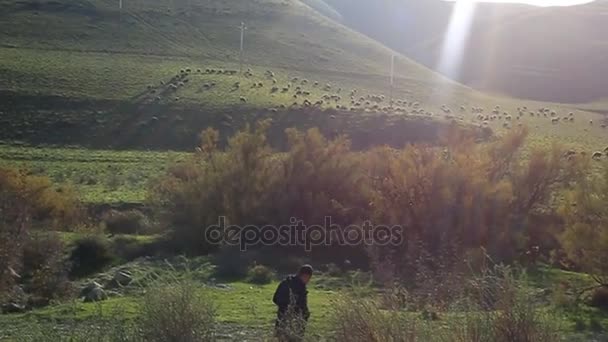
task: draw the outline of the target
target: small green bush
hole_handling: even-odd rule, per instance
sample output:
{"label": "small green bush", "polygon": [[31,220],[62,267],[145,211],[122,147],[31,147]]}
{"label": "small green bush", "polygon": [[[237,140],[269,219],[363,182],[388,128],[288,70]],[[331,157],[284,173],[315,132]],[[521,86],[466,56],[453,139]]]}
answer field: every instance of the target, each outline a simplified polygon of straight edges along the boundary
{"label": "small green bush", "polygon": [[601,286],[594,290],[591,296],[590,303],[591,306],[607,311],[608,311],[608,286]]}
{"label": "small green bush", "polygon": [[215,271],[215,275],[221,278],[235,280],[247,277],[250,263],[251,264],[247,254],[236,248],[223,247],[219,252],[215,254],[214,261],[216,266]]}
{"label": "small green bush", "polygon": [[137,210],[121,211],[112,210],[105,214],[103,221],[107,232],[111,234],[144,234],[149,232],[150,225],[146,216],[141,212]]}
{"label": "small green bush", "polygon": [[267,267],[263,265],[256,265],[249,270],[248,275],[248,280],[250,283],[263,285],[264,284],[268,284],[272,281],[273,277],[273,271]]}
{"label": "small green bush", "polygon": [[118,258],[123,261],[128,261],[144,256],[150,256],[155,254],[155,242],[145,241],[139,240],[132,236],[116,236],[112,241],[112,253]]}
{"label": "small green bush", "polygon": [[26,239],[23,248],[23,256],[22,281],[25,291],[33,298],[33,302],[41,304],[47,303],[51,300],[66,297],[70,291],[70,287],[67,276],[69,268],[64,256],[64,245],[60,238],[54,233],[40,233],[38,234],[33,234]]}
{"label": "small green bush", "polygon": [[111,263],[114,258],[108,241],[105,237],[97,235],[86,236],[75,241],[74,248],[70,254],[71,270],[70,274],[75,277],[80,277],[89,275],[94,273]]}

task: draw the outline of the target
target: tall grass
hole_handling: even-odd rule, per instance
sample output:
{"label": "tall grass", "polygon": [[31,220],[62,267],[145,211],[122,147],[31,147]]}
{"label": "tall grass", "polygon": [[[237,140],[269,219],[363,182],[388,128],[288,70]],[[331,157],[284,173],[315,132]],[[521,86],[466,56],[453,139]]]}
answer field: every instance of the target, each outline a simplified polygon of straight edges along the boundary
{"label": "tall grass", "polygon": [[[423,315],[416,311],[411,311],[392,305],[386,306],[385,303],[403,302],[403,297],[395,298],[397,291],[390,291],[389,298],[362,300],[350,297],[341,298],[335,307],[334,316],[332,323],[333,336],[336,341],[403,341],[458,342],[551,342],[560,340],[558,327],[553,323],[552,317],[537,306],[515,275],[507,268],[498,268],[492,272],[473,277],[470,284],[462,284],[471,289],[466,297],[454,298],[453,307],[431,314],[424,310]],[[477,299],[493,297],[492,308]],[[485,287],[479,284],[492,284]]]}
{"label": "tall grass", "polygon": [[110,312],[104,312],[103,303],[98,303],[96,314],[84,321],[78,318],[78,309],[74,306],[73,319],[49,322],[35,320],[27,322],[23,322],[27,328],[17,328],[21,335],[15,338],[19,341],[54,342],[58,341],[81,342],[97,341],[102,342],[201,342],[214,341],[216,334],[216,308],[213,302],[208,298],[203,290],[190,275],[188,271],[178,275],[173,271],[167,271],[167,275],[159,277],[143,288],[145,292],[137,304],[137,315],[134,319],[128,317],[121,306],[113,307]]}

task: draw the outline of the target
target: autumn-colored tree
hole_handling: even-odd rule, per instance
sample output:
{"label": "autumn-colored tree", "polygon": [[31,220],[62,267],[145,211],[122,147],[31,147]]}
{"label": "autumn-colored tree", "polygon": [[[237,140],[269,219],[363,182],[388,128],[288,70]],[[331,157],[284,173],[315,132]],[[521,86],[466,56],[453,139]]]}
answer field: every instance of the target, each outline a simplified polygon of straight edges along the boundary
{"label": "autumn-colored tree", "polygon": [[230,139],[225,150],[219,150],[216,145],[218,138],[217,130],[209,129],[201,133],[201,145],[193,157],[170,168],[167,175],[153,185],[150,198],[152,203],[158,208],[166,224],[171,228],[175,242],[182,248],[190,252],[205,253],[215,248],[205,240],[205,229],[218,223],[219,217],[226,217],[226,225],[264,224],[269,204],[272,200],[270,189],[274,186],[277,172],[276,158],[266,141],[266,132],[269,122],[259,122],[254,129],[247,127]]}
{"label": "autumn-colored tree", "polygon": [[[455,133],[447,135],[444,147],[412,145],[400,150],[382,148],[368,152],[366,157],[374,191],[373,204],[374,222],[404,226],[408,244],[385,251],[398,265],[408,265],[428,255],[435,259],[431,264],[436,268],[438,256],[449,253],[446,259],[455,261],[469,249],[484,248],[490,255],[498,260],[510,260],[530,246],[541,242],[529,240],[530,216],[549,209],[556,194],[568,186],[570,181],[580,175],[580,166],[576,160],[568,160],[557,146],[547,150],[534,150],[524,158],[521,154],[527,130],[516,130],[489,144],[475,144],[472,139]],[[406,268],[402,273],[411,275],[412,269]]]}
{"label": "autumn-colored tree", "polygon": [[[279,152],[272,149],[266,139],[267,123],[259,123],[255,129],[247,128],[230,139],[226,149],[220,151],[216,146],[219,137],[216,131],[208,129],[201,136],[201,145],[191,160],[172,167],[164,178],[153,187],[152,196],[165,214],[175,236],[182,236],[183,245],[194,242],[203,246],[204,228],[217,223],[220,216],[226,217],[227,224],[248,225],[289,225],[292,217],[308,225],[323,224],[325,217],[331,217],[332,222],[342,227],[370,220],[373,225],[404,226],[406,242],[402,245],[379,247],[376,262],[388,258],[399,265],[405,265],[424,256],[429,260],[448,253],[442,262],[433,261],[425,262],[430,267],[445,267],[471,249],[484,249],[496,259],[511,260],[531,245],[541,243],[530,239],[530,217],[549,210],[556,194],[569,185],[579,169],[577,161],[565,158],[558,147],[546,150],[532,150],[524,157],[522,150],[527,134],[525,129],[515,130],[493,142],[478,144],[475,136],[453,125],[443,136],[441,145],[411,145],[401,149],[381,147],[362,152],[352,151],[347,138],[326,139],[316,128],[305,131],[287,130],[288,144],[286,151]],[[333,247],[332,252],[338,254],[339,249]]]}
{"label": "autumn-colored tree", "polygon": [[7,293],[13,284],[21,278],[19,274],[24,262],[22,257],[25,242],[29,241],[30,230],[34,228],[48,229],[64,229],[78,221],[81,217],[81,211],[78,199],[69,188],[55,186],[47,177],[30,175],[27,171],[8,168],[0,168],[0,296]]}
{"label": "autumn-colored tree", "polygon": [[584,271],[590,274],[598,286],[608,286],[608,170],[604,170],[603,174],[599,177],[581,178],[575,189],[568,193],[564,202],[561,207],[560,212],[565,222],[565,229],[560,236],[560,242],[569,259]]}

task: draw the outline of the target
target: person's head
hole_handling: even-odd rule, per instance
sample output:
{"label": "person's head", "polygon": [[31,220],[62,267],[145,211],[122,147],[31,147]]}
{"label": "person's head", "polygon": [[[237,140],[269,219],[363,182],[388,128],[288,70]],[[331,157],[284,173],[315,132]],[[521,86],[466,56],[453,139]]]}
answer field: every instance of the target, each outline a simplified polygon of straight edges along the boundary
{"label": "person's head", "polygon": [[304,284],[307,284],[310,280],[312,276],[313,272],[313,269],[311,265],[306,264],[306,265],[301,266],[297,273],[297,276],[301,279]]}

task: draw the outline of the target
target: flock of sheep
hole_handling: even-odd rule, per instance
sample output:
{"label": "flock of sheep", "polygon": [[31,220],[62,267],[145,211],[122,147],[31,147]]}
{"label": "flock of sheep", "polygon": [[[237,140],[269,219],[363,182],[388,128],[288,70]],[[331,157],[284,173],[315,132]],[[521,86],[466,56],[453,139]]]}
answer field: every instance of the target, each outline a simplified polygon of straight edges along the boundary
{"label": "flock of sheep", "polygon": [[[274,72],[266,69],[262,77],[256,78],[253,70],[248,68],[236,82],[232,83],[232,91],[239,91],[246,88],[258,90],[267,89],[270,95],[283,95],[283,99],[289,98],[293,100],[291,107],[305,107],[334,108],[338,110],[357,112],[377,112],[418,115],[432,117],[437,115],[433,112],[424,109],[419,102],[402,99],[387,99],[385,95],[377,94],[371,94],[363,95],[356,89],[345,91],[341,88],[328,84],[323,85],[318,82],[298,77],[292,77],[281,85]],[[473,106],[469,109],[465,105],[460,106],[460,112],[453,110],[444,103],[439,109],[445,119],[451,120],[464,121],[468,118],[472,122],[476,122],[481,127],[488,126],[495,122],[501,122],[500,126],[509,130],[513,125],[522,126],[525,118],[545,118],[555,125],[562,123],[566,124],[575,122],[575,114],[570,112],[562,116],[558,115],[557,111],[549,108],[530,109],[525,106],[517,108],[514,115],[496,105],[489,113],[482,107]],[[161,100],[160,95],[174,92],[189,83],[191,74],[233,76],[239,74],[238,70],[208,68],[204,70],[198,69],[184,68],[177,73],[167,82],[162,81],[160,90],[148,85],[149,94],[159,94],[156,98],[157,102]],[[592,154],[592,158],[597,160],[608,154],[608,147],[603,151],[597,151]],[[217,86],[215,82],[208,82],[201,85],[201,90],[209,90]],[[243,104],[249,103],[246,96],[239,96],[239,102]],[[567,157],[571,158],[577,153],[573,151],[568,151]],[[277,107],[285,110],[287,105],[283,104]],[[313,99],[314,95],[319,96],[319,92],[323,94],[318,99]],[[273,112],[278,112],[277,108],[268,108]],[[589,120],[588,125],[593,126],[593,121]],[[179,102],[179,97],[175,96],[174,100]],[[601,127],[606,129],[606,124],[602,123]],[[271,85],[266,86],[266,81]]]}

